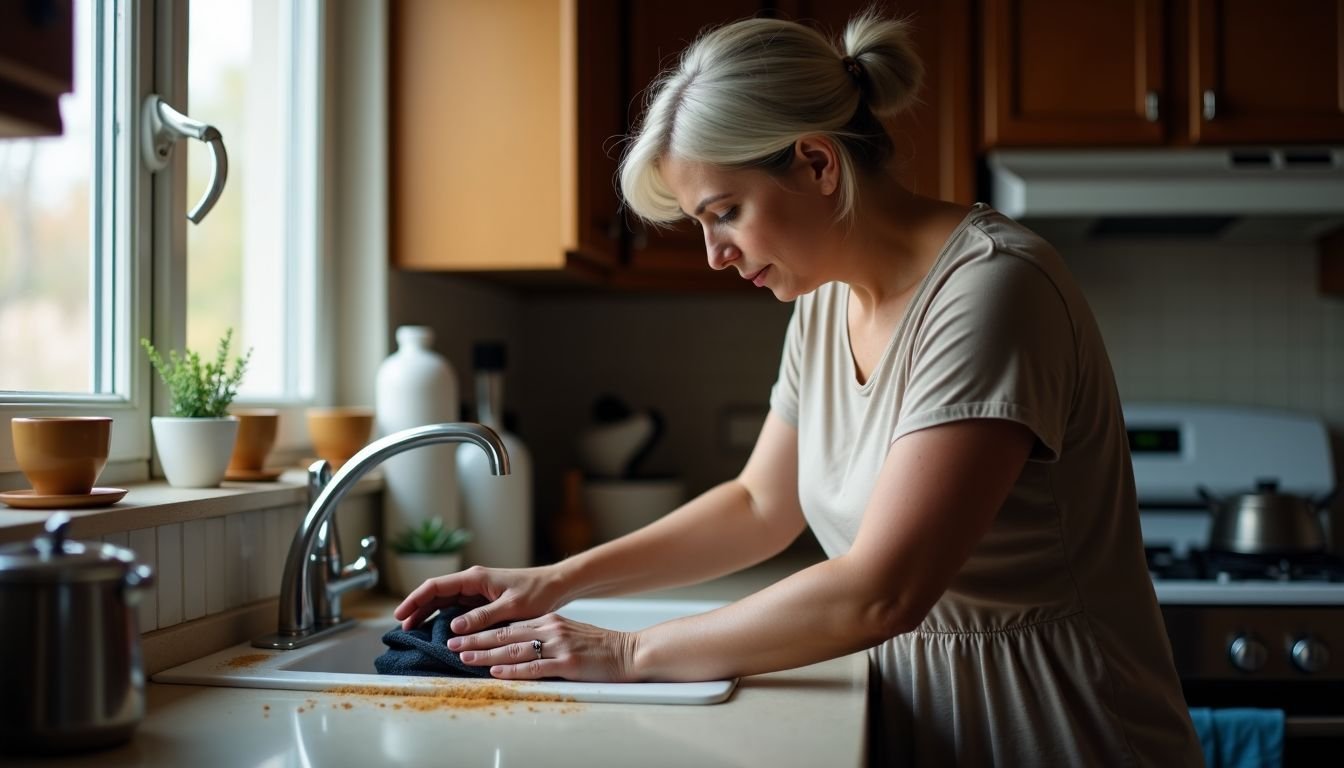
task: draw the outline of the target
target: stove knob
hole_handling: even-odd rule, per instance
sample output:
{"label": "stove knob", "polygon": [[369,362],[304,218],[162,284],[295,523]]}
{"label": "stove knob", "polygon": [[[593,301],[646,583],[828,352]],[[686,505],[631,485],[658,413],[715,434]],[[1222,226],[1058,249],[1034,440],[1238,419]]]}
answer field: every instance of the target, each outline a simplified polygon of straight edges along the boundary
{"label": "stove knob", "polygon": [[1294,666],[1304,673],[1317,673],[1323,671],[1329,664],[1329,649],[1324,643],[1309,636],[1305,636],[1296,640],[1291,649],[1291,659]]}
{"label": "stove knob", "polygon": [[1243,672],[1255,672],[1260,670],[1268,659],[1268,651],[1264,644],[1253,636],[1249,635],[1238,635],[1232,641],[1229,647],[1229,658],[1232,665]]}

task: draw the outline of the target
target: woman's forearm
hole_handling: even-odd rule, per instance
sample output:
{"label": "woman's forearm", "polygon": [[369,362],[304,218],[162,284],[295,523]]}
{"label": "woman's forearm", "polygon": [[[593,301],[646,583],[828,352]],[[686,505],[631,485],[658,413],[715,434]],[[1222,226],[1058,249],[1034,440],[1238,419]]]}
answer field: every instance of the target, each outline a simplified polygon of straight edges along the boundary
{"label": "woman's forearm", "polygon": [[744,484],[737,479],[719,485],[644,528],[571,557],[555,565],[569,598],[614,596],[653,589],[697,583],[740,570],[777,554],[796,538],[805,525],[800,513],[771,513],[760,508]]}
{"label": "woman's forearm", "polygon": [[853,559],[843,556],[810,566],[761,591],[709,613],[666,622],[633,634],[630,675],[635,680],[688,681],[722,679],[794,668],[863,650],[905,630],[891,605],[882,599],[869,599]]}

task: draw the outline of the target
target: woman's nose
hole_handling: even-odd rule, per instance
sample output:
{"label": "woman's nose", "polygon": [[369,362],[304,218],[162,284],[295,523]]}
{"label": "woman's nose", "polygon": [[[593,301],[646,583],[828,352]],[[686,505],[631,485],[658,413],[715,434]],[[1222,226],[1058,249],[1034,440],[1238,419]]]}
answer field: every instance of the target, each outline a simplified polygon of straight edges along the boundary
{"label": "woman's nose", "polygon": [[715,270],[721,270],[728,267],[731,263],[740,257],[740,251],[729,242],[714,237],[708,229],[705,233],[705,242],[709,266]]}

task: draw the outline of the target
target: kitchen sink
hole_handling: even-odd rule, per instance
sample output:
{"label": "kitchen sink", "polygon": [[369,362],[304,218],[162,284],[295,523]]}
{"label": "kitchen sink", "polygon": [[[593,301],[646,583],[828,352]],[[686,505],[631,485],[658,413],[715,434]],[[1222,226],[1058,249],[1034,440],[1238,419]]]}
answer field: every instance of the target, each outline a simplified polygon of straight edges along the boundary
{"label": "kitchen sink", "polygon": [[[256,648],[247,642],[153,675],[152,680],[157,683],[316,691],[348,690],[375,687],[381,692],[411,695],[442,695],[446,679],[456,686],[494,686],[518,693],[560,697],[571,701],[664,704],[715,704],[730,697],[737,679],[687,683],[586,683],[563,681],[503,681],[484,679],[377,675],[372,661],[386,649],[380,638],[397,624],[389,609],[384,616],[359,620],[356,625],[329,638],[295,650],[284,651]],[[574,620],[616,630],[631,631],[679,617],[710,611],[725,604],[717,601],[600,599],[574,601],[557,612]]]}

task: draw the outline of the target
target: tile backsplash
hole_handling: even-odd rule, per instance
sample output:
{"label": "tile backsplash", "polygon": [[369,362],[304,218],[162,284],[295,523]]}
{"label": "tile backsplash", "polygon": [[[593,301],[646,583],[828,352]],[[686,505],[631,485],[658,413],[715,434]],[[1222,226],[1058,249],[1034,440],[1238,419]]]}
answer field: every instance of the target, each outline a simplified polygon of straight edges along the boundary
{"label": "tile backsplash", "polygon": [[1133,400],[1169,399],[1276,407],[1321,414],[1338,431],[1344,431],[1344,300],[1319,295],[1316,285],[1317,256],[1312,246],[1214,245],[1203,244],[1115,245],[1062,248],[1065,258],[1097,315],[1113,364],[1122,397]]}
{"label": "tile backsplash", "polygon": [[[289,547],[306,509],[297,503],[277,507],[188,520],[105,534],[102,541],[134,550],[138,562],[149,565],[154,571],[154,583],[144,594],[138,606],[140,632],[161,629],[277,596]],[[339,513],[342,550],[348,559],[354,559],[360,536],[375,532],[378,495],[353,497],[343,502]]]}
{"label": "tile backsplash", "polygon": [[286,506],[173,523],[103,535],[103,541],[132,549],[140,562],[153,567],[155,581],[138,605],[141,632],[160,629],[278,595],[287,548],[305,510],[298,504]]}

